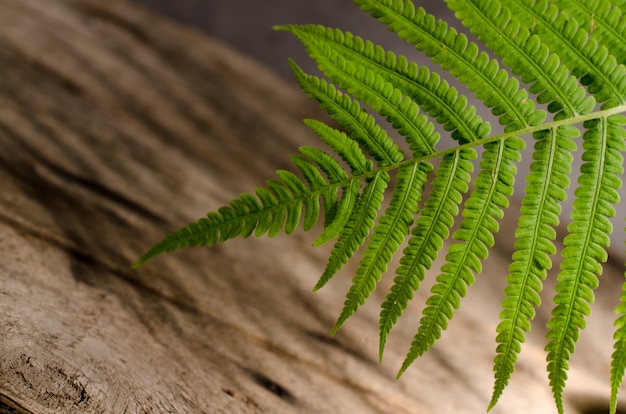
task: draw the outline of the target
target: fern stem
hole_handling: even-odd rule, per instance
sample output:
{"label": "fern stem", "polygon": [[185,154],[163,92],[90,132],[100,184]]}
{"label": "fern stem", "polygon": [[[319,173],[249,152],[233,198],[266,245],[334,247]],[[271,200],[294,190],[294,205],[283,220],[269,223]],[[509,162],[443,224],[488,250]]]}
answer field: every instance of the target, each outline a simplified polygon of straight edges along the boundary
{"label": "fern stem", "polygon": [[[314,196],[318,197],[330,189],[346,187],[351,181],[368,179],[381,172],[389,172],[418,163],[426,162],[438,158],[463,150],[476,148],[493,142],[504,141],[510,138],[531,134],[539,131],[556,128],[560,126],[576,124],[595,119],[604,119],[610,116],[626,112],[626,104],[582,115],[578,115],[544,123],[540,125],[528,126],[519,130],[506,132],[459,145],[448,149],[436,151],[434,153],[376,167],[369,171],[356,175],[350,176],[340,181],[334,182],[319,188],[306,195],[295,197],[294,201]],[[136,262],[132,266],[136,268],[158,254],[175,250],[184,247],[191,247],[202,243],[202,235],[207,231],[199,225],[201,221],[207,219],[201,219],[196,226],[187,229],[185,234],[171,234],[164,240],[156,245]],[[245,215],[233,215],[224,225],[234,224]],[[272,208],[283,208],[288,201],[275,204]],[[262,211],[252,213],[260,217],[264,213]],[[188,239],[197,239],[197,243],[190,243]]]}
{"label": "fern stem", "polygon": [[589,113],[585,114],[581,114],[570,117],[543,123],[540,125],[526,127],[518,130],[507,132],[460,145],[447,149],[439,151],[430,155],[406,161],[404,162],[431,160],[429,159],[438,158],[449,153],[453,153],[458,149],[473,148],[483,146],[488,143],[498,141],[503,141],[512,137],[528,135],[539,131],[553,129],[561,126],[578,124],[587,121],[595,119],[605,119],[612,115],[620,114],[626,112],[626,104]]}
{"label": "fern stem", "polygon": [[402,161],[396,164],[380,167],[366,174],[370,176],[376,171],[380,170],[385,171],[390,171],[409,164],[433,160],[456,152],[457,150],[470,149],[484,146],[486,144],[498,141],[504,141],[513,137],[519,137],[531,134],[540,131],[552,129],[562,126],[578,124],[587,121],[595,119],[604,119],[612,115],[620,114],[626,112],[626,104],[593,112],[560,119],[534,126],[529,126],[518,130],[506,132],[455,146],[451,148],[440,150],[431,154]]}

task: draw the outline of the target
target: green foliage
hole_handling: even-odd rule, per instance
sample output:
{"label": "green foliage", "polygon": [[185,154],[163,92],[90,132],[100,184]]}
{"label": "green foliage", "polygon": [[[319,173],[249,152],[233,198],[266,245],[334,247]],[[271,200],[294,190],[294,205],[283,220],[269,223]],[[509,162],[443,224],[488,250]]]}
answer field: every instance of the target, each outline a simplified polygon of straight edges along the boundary
{"label": "green foliage", "polygon": [[[578,136],[582,134],[582,164],[556,286],[552,316],[547,325],[547,365],[549,381],[559,412],[563,412],[563,395],[570,357],[588,316],[607,253],[623,170],[626,99],[626,3],[620,0],[506,0],[446,0],[460,22],[479,39],[480,45],[407,0],[355,0],[356,4],[463,84],[487,110],[497,117],[503,132],[494,134],[469,101],[437,73],[349,33],[314,25],[277,27],[298,37],[327,79],[307,74],[291,61],[295,77],[305,93],[320,103],[340,128],[312,120],[304,121],[329,148],[325,150],[305,146],[292,159],[297,172],[280,171],[254,194],[244,194],[222,208],[168,236],[137,261],[136,266],[158,254],[192,246],[213,245],[231,238],[291,233],[301,224],[308,231],[323,218],[324,229],[313,244],[318,245],[335,240],[329,261],[315,289],[321,288],[363,247],[362,257],[333,333],[364,303],[386,272],[393,255],[405,244],[393,284],[380,309],[380,359],[390,332],[449,239],[445,262],[426,302],[417,332],[398,375],[436,343],[459,307],[463,297],[480,274],[513,191],[522,149],[533,141],[532,163],[528,174],[497,333],[494,366],[495,383],[489,409],[496,404],[513,373],[519,352],[541,300],[539,296],[556,252],[556,238]],[[611,364],[611,413],[616,411],[617,394],[626,370],[626,293],[622,294],[617,310],[615,349]],[[390,136],[385,128],[390,128],[405,139],[410,156]],[[389,183],[394,185],[387,208],[381,212]],[[439,124],[445,135],[442,140],[434,125]],[[478,146],[483,149],[480,162],[476,162]],[[388,122],[378,121],[370,113],[377,113]],[[472,171],[479,168],[471,185]],[[459,229],[450,235],[456,222]]]}

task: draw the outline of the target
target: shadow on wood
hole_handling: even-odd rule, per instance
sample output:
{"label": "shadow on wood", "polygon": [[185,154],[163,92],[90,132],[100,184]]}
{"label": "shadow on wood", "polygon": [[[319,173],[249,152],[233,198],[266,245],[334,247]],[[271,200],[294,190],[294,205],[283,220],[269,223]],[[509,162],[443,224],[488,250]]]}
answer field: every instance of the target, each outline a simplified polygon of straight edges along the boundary
{"label": "shadow on wood", "polygon": [[[172,24],[127,0],[4,0],[0,17],[0,258],[0,413],[472,413],[485,411],[490,393],[495,330],[508,252],[494,258],[440,344],[397,382],[395,376],[414,332],[418,308],[414,304],[391,337],[384,364],[377,363],[377,307],[384,293],[379,293],[335,338],[328,335],[350,282],[350,268],[318,294],[310,291],[323,268],[327,250],[309,247],[314,237],[300,233],[287,238],[236,240],[214,248],[185,251],[155,259],[135,272],[128,266],[163,235],[224,204],[243,191],[251,191],[280,168],[291,168],[287,162],[299,145],[313,142],[300,119],[321,115],[315,104],[254,62],[195,31]],[[544,372],[542,333],[539,328],[523,353],[511,385],[493,413],[555,412]],[[568,391],[572,413],[590,401],[607,401],[611,326],[604,331],[586,334],[574,363]],[[613,304],[606,303],[594,314],[609,319]],[[607,291],[620,281],[607,274]]]}

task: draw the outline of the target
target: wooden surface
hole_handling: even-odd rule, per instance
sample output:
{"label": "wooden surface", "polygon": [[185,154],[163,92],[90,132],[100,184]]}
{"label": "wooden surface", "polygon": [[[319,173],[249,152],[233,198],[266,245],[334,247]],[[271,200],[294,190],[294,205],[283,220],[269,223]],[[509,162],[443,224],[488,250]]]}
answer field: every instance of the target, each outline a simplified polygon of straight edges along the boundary
{"label": "wooden surface", "polygon": [[[178,27],[126,0],[0,0],[0,383],[0,413],[484,413],[491,393],[495,330],[511,243],[511,224],[504,224],[503,242],[438,345],[397,381],[395,375],[407,350],[419,317],[419,306],[414,303],[391,336],[384,362],[377,363],[377,310],[390,282],[386,281],[359,314],[333,338],[327,334],[341,308],[353,267],[348,267],[320,293],[310,291],[324,267],[327,249],[310,247],[315,233],[234,241],[209,249],[190,250],[160,257],[134,272],[128,266],[164,235],[260,185],[278,168],[289,168],[289,156],[301,145],[316,142],[300,121],[320,114],[314,103],[252,61],[190,29]],[[619,266],[607,268],[590,325],[578,346],[566,392],[568,413],[592,413],[607,406],[613,312],[622,276]],[[495,413],[555,413],[546,379],[541,325],[551,310],[547,302],[521,355],[518,368]],[[546,300],[552,296],[548,282]]]}

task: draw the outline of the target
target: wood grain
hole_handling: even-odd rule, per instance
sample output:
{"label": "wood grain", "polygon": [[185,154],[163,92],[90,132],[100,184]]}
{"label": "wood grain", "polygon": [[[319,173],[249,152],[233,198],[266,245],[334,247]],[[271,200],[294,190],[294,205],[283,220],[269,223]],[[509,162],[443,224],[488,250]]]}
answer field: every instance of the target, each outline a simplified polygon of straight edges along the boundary
{"label": "wood grain", "polygon": [[[420,306],[414,303],[391,336],[384,363],[377,362],[377,315],[389,281],[385,281],[366,307],[334,337],[327,336],[350,284],[351,266],[319,293],[310,292],[325,264],[326,248],[311,248],[314,233],[234,241],[209,249],[190,250],[160,257],[134,272],[128,266],[164,235],[260,185],[279,168],[290,168],[288,161],[299,145],[316,143],[300,119],[321,116],[316,105],[255,62],[196,31],[176,25],[126,0],[0,0],[0,353],[0,413],[473,413],[485,411],[491,392],[495,329],[510,249],[513,218],[506,221],[503,242],[438,346],[397,381],[395,376],[415,330]],[[622,270],[608,266],[590,330],[585,332],[573,362],[567,394],[568,412],[581,413],[606,405],[612,314]],[[555,413],[544,370],[543,333],[538,327],[525,347],[515,376],[494,413]],[[540,324],[549,314],[549,305],[537,316]],[[423,299],[428,286],[417,295]]]}

